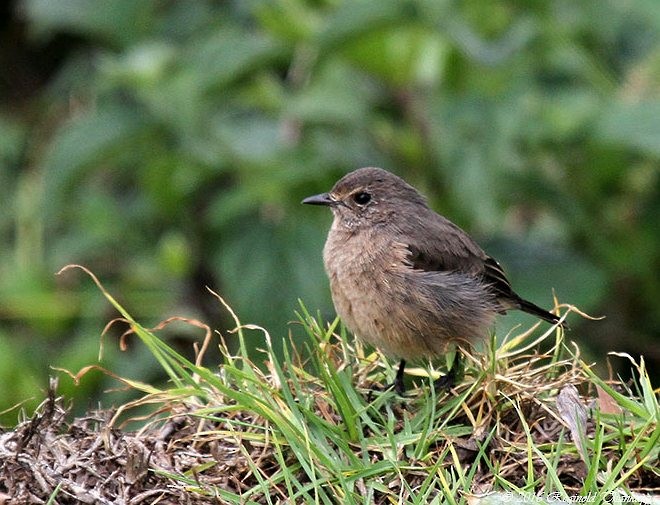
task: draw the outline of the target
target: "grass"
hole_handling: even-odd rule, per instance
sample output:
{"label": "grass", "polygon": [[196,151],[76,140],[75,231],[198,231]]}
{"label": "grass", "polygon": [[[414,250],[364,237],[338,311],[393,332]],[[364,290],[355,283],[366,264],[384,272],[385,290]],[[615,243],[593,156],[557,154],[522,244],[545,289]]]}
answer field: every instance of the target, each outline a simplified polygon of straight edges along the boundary
{"label": "grass", "polygon": [[[497,345],[493,336],[483,355],[466,351],[465,379],[448,394],[436,394],[430,385],[434,371],[423,368],[411,370],[407,378],[415,384],[404,399],[390,391],[374,392],[374,386],[391,382],[396,371],[376,354],[366,354],[360,345],[347,338],[337,320],[327,323],[301,306],[298,317],[310,340],[305,353],[288,344],[282,356],[273,352],[272,338],[265,329],[242,324],[220,297],[214,294],[233,316],[237,327],[225,336],[210,331],[191,362],[133,319],[87,270],[134,334],[146,345],[170,380],[165,390],[127,378],[120,379],[143,394],[139,400],[119,409],[110,424],[116,427],[137,408],[150,407],[151,415],[140,432],[165,429],[183,421],[194,427],[186,436],[168,442],[180,460],[169,467],[151,464],[149,470],[196,497],[222,503],[334,503],[470,504],[511,503],[512,496],[529,503],[587,500],[598,504],[624,495],[643,503],[660,490],[658,463],[660,437],[658,392],[652,388],[642,358],[639,362],[626,355],[635,371],[635,380],[629,384],[599,378],[580,357],[578,347],[566,343],[561,329],[553,328],[541,333],[538,325]],[[248,332],[259,332],[264,343],[262,367],[248,359],[246,340]],[[223,355],[224,362],[214,370],[201,366],[203,354],[216,338]],[[238,339],[238,352],[231,354],[224,340]]]}

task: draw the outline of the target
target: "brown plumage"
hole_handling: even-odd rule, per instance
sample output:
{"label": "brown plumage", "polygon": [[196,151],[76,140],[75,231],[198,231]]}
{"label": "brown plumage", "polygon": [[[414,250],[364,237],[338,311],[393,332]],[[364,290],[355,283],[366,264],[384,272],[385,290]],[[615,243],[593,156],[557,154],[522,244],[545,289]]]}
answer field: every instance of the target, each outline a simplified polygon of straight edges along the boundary
{"label": "brown plumage", "polygon": [[559,322],[559,317],[523,299],[514,292],[500,265],[483,251],[466,232],[429,208],[423,196],[402,179],[382,169],[369,167],[351,172],[338,181],[329,193],[308,197],[303,203],[330,206],[334,216],[323,254],[334,304],[338,314],[353,333],[388,355],[403,359],[395,385],[399,391],[403,390],[402,377],[405,360],[432,358],[445,353],[449,344],[469,341],[486,335],[497,314],[512,309],[520,309],[554,324]]}

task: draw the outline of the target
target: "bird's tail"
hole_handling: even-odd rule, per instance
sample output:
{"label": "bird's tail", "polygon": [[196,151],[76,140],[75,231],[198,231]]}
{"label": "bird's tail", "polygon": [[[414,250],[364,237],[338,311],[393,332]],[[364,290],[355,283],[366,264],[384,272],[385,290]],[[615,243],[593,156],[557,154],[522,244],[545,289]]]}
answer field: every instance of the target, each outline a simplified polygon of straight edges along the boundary
{"label": "bird's tail", "polygon": [[[531,302],[525,300],[519,297],[517,301],[518,305],[518,308],[523,311],[533,315],[548,322],[552,324],[556,324],[560,322],[560,317],[547,311],[543,309]],[[562,327],[567,328],[566,322],[560,324]]]}

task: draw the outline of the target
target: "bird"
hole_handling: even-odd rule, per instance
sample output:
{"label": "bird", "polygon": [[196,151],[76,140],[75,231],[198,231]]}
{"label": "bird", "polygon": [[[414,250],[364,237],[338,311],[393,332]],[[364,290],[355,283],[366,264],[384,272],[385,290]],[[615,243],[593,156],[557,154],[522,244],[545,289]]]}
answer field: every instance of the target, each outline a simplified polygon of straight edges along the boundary
{"label": "bird", "polygon": [[[399,176],[378,167],[365,167],[350,172],[337,181],[330,191],[305,198],[302,204],[328,206],[332,211],[333,219],[323,250],[323,260],[335,309],[345,326],[357,337],[390,357],[400,360],[393,387],[399,395],[405,394],[404,373],[406,362],[434,359],[446,354],[452,346],[470,343],[487,335],[497,315],[516,308],[555,325],[562,324],[558,316],[519,296],[513,289],[502,267],[477,244],[464,230],[430,208],[425,197]],[[461,366],[460,355],[448,372],[434,382],[437,389],[446,389],[452,387]]]}

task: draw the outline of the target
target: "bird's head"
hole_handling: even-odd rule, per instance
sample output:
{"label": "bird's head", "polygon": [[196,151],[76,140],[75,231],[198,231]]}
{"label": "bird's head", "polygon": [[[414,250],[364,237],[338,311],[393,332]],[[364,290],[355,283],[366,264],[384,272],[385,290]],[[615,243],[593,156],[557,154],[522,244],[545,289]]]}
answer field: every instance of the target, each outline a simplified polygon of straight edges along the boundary
{"label": "bird's head", "polygon": [[416,190],[399,177],[383,169],[372,167],[366,167],[351,172],[339,180],[329,192],[308,197],[301,202],[305,204],[329,206],[334,214],[334,227],[350,231],[354,231],[362,227],[386,224],[395,220],[401,216],[405,216],[427,207],[424,197]]}

